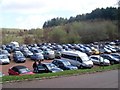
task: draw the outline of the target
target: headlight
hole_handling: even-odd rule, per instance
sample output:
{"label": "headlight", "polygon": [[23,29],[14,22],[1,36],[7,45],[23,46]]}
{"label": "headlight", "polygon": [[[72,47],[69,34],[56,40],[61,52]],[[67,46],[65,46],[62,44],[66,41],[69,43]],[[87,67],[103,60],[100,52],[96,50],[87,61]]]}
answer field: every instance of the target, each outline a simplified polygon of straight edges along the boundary
{"label": "headlight", "polygon": [[81,65],[86,66],[86,64],[84,63]]}

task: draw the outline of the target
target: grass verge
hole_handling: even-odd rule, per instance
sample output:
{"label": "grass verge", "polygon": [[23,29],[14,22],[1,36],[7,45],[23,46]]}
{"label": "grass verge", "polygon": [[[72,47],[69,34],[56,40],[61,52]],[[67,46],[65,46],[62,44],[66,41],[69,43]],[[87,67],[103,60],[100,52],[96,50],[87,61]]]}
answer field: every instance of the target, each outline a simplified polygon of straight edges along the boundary
{"label": "grass verge", "polygon": [[38,74],[30,75],[16,76],[3,76],[2,79],[2,83],[9,82],[21,81],[26,80],[42,79],[53,78],[63,76],[77,75],[84,74],[92,73],[99,72],[107,71],[112,70],[120,69],[120,64],[115,64],[117,65],[106,66],[102,67],[104,66],[97,67],[90,69],[85,69],[71,70],[67,70],[62,72],[52,73],[48,73]]}

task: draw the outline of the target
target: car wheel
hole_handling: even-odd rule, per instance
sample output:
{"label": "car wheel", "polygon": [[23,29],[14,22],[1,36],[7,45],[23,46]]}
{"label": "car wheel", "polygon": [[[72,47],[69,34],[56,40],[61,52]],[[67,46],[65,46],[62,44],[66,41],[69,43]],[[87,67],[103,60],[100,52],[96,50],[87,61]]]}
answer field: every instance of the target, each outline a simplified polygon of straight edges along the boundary
{"label": "car wheel", "polygon": [[113,65],[114,63],[114,61],[111,61],[110,64]]}
{"label": "car wheel", "polygon": [[81,69],[83,69],[83,66],[81,65],[78,67]]}

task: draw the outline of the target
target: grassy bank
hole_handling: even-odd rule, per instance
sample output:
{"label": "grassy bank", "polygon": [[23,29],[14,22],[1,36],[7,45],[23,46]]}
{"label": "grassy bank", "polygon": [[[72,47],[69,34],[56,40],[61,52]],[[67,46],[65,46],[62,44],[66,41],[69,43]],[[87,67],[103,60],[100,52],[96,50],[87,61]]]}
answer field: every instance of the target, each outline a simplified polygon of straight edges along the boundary
{"label": "grassy bank", "polygon": [[104,66],[98,67],[97,67],[90,69],[86,69],[72,70],[65,71],[56,73],[47,73],[39,74],[31,75],[17,76],[4,76],[2,77],[2,81],[3,83],[13,81],[13,82],[16,81],[31,80],[38,79],[42,79],[53,78],[63,76],[78,75],[83,74],[92,73],[105,71],[112,70],[120,69],[120,64],[115,64],[117,65],[106,66],[102,67]]}

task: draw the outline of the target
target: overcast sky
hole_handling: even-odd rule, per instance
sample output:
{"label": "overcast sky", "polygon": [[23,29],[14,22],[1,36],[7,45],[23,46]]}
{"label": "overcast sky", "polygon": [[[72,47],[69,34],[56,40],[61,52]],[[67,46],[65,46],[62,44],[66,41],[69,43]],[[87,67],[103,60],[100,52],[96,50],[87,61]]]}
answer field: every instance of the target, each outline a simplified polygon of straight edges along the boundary
{"label": "overcast sky", "polygon": [[112,6],[113,7],[117,7],[117,1],[119,0],[0,0],[0,28],[20,28],[25,29],[38,28],[42,28],[42,26],[44,22],[53,18],[58,17],[69,18],[71,16],[75,16],[79,14],[82,14],[89,13],[93,10],[97,8],[104,8]]}

